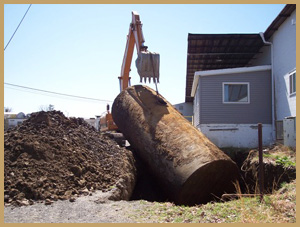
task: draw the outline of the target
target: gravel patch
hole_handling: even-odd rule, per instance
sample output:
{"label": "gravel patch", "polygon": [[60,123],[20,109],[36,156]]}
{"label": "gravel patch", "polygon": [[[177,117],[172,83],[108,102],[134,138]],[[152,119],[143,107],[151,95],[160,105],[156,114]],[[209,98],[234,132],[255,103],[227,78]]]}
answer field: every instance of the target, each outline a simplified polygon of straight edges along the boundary
{"label": "gravel patch", "polygon": [[19,207],[13,206],[4,206],[4,222],[7,223],[134,223],[136,222],[131,214],[140,209],[146,206],[146,203],[142,203],[139,201],[127,201],[123,200],[119,201],[106,200],[110,193],[105,193],[98,191],[90,196],[82,196],[78,198],[73,202],[65,200],[60,200],[55,202],[50,205],[46,205],[43,203],[36,203],[32,205]]}

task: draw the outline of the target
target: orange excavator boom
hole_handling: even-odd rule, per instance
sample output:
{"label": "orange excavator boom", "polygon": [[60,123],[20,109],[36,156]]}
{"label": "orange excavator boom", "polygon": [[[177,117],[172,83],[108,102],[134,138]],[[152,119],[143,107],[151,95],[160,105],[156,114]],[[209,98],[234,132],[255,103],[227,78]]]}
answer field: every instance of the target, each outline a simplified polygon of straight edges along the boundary
{"label": "orange excavator boom", "polygon": [[142,24],[138,13],[132,10],[132,22],[130,23],[129,30],[127,37],[127,41],[124,55],[121,70],[121,76],[119,77],[120,83],[120,89],[121,91],[127,88],[130,84],[130,76],[129,76],[134,49],[134,46],[136,46],[138,57],[136,61],[136,66],[142,82],[142,78],[144,78],[146,83],[146,78],[148,78],[150,83],[151,78],[153,78],[154,83],[159,82],[159,61],[160,61],[158,53],[151,52],[147,51],[148,47],[144,45],[145,40],[143,34],[142,28]]}
{"label": "orange excavator boom", "polygon": [[[136,47],[138,57],[136,60],[136,65],[138,73],[140,77],[140,82],[142,82],[142,78],[144,78],[144,81],[148,80],[150,83],[151,77],[157,88],[157,82],[159,82],[159,65],[160,57],[158,53],[147,51],[148,47],[144,45],[145,40],[143,34],[142,28],[142,24],[138,13],[132,10],[132,22],[130,23],[124,55],[121,70],[121,74],[119,78],[120,84],[120,91],[122,91],[128,87],[131,86],[130,82],[130,78],[131,64],[134,51],[134,47]],[[108,106],[107,112],[104,119],[99,119],[102,123],[101,131],[110,131],[117,130],[117,127],[114,122]],[[106,127],[102,126],[106,124]]]}

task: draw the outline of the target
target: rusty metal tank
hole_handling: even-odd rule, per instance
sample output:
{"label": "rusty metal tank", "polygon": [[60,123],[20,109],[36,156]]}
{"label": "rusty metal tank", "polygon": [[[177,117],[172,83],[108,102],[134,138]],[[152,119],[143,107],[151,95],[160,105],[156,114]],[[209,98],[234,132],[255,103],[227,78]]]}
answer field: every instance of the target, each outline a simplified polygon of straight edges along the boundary
{"label": "rusty metal tank", "polygon": [[146,86],[137,85],[128,88],[120,93],[114,101],[112,108],[113,119],[130,144],[144,162],[156,179],[163,190],[168,196],[172,200],[177,204],[190,205],[205,203],[215,198],[220,198],[223,193],[230,193],[235,191],[234,184],[238,177],[238,169],[236,164],[204,135],[189,122],[165,99],[161,95],[160,98],[167,104],[164,104],[158,99],[155,91]]}

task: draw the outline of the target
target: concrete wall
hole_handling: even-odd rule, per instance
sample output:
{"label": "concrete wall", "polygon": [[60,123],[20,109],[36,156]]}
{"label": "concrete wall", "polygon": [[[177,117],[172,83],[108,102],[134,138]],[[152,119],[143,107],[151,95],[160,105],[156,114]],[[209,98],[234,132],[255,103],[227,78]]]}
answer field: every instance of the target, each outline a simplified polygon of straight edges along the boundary
{"label": "concrete wall", "polygon": [[[216,145],[221,148],[227,147],[244,148],[254,148],[258,147],[258,133],[257,124],[200,124],[198,128],[203,133]],[[262,135],[263,133],[263,146],[267,146],[271,145],[273,141],[272,136],[272,124],[263,124]]]}

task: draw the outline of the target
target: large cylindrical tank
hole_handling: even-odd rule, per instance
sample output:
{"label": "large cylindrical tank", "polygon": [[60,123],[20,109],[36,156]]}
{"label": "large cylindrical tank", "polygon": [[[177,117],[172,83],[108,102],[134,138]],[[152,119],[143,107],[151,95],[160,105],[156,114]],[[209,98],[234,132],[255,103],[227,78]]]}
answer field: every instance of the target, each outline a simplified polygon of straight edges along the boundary
{"label": "large cylindrical tank", "polygon": [[238,169],[235,163],[217,147],[203,134],[181,115],[167,100],[160,96],[160,99],[164,100],[166,105],[158,99],[155,91],[146,86],[138,85],[128,88],[120,93],[114,101],[112,108],[113,119],[125,137],[156,178],[165,193],[177,204],[191,205],[204,203],[221,196],[224,192],[229,193],[235,191],[233,183],[237,180],[238,174]]}

